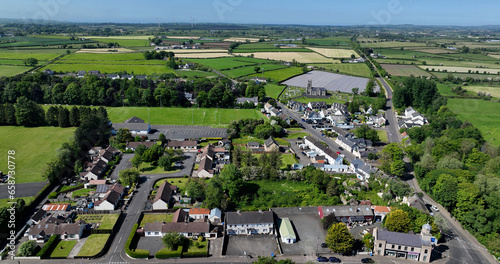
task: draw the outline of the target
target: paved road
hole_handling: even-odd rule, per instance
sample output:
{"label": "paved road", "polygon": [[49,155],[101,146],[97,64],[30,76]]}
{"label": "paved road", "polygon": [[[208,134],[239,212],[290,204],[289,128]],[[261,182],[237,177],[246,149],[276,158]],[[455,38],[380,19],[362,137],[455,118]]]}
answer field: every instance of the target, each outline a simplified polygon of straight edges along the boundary
{"label": "paved road", "polygon": [[386,129],[388,136],[389,143],[391,143],[400,142],[401,140],[398,127],[397,119],[394,110],[392,102],[392,90],[385,80],[384,78],[378,78],[378,79],[382,84],[386,90],[386,94],[387,100],[385,117],[386,117],[388,124],[386,125]]}
{"label": "paved road", "polygon": [[110,177],[110,178],[114,180],[118,180],[119,176],[119,172],[125,169],[133,168],[132,167],[132,163],[131,165],[130,159],[135,155],[130,153],[126,153],[124,154],[123,154],[121,159],[120,161],[115,168]]}
{"label": "paved road", "polygon": [[329,138],[323,137],[321,131],[315,129],[310,125],[305,122],[303,122],[301,118],[294,112],[289,109],[284,105],[278,102],[278,104],[281,108],[281,110],[285,115],[290,117],[294,119],[299,123],[303,125],[305,131],[315,137],[319,140],[326,143],[329,147],[331,149],[336,152],[340,152],[345,155],[345,159],[349,161],[349,162],[355,159],[356,157],[351,153],[344,150],[340,150],[339,145]]}

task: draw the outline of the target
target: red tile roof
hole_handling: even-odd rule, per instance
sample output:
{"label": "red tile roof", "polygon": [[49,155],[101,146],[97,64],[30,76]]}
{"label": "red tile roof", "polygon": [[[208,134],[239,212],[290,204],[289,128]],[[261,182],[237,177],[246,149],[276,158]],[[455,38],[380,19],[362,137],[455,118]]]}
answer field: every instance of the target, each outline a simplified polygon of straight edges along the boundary
{"label": "red tile roof", "polygon": [[190,215],[197,215],[201,214],[204,215],[208,215],[210,214],[210,210],[205,208],[191,208],[189,212]]}

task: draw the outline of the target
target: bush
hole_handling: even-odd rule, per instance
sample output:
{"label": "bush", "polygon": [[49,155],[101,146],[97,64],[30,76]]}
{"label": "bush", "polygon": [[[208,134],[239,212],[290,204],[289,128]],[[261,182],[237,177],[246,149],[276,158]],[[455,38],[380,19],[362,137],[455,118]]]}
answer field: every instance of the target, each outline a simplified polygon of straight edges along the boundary
{"label": "bush", "polygon": [[38,246],[34,241],[30,240],[21,244],[19,248],[19,252],[18,255],[24,257],[29,256],[33,256],[36,252],[39,247]]}
{"label": "bush", "polygon": [[56,199],[58,195],[58,193],[56,192],[52,192],[48,195],[48,199]]}
{"label": "bush", "polygon": [[188,258],[189,257],[208,257],[207,252],[183,252],[182,255],[182,257]]}
{"label": "bush", "polygon": [[159,259],[172,258],[180,258],[182,254],[183,248],[182,246],[179,246],[176,251],[173,251],[168,248],[164,248],[160,250],[155,254],[155,258]]}
{"label": "bush", "polygon": [[46,255],[50,255],[50,254],[59,241],[58,235],[52,235],[47,242],[39,252],[38,252],[36,256],[40,257],[41,259],[46,257],[44,256]]}

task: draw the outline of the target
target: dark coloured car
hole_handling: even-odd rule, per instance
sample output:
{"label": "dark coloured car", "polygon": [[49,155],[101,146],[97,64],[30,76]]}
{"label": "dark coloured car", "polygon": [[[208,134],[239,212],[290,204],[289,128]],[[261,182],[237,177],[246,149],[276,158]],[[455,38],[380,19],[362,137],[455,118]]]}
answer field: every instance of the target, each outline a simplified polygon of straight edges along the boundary
{"label": "dark coloured car", "polygon": [[374,261],[370,258],[364,258],[360,261],[363,263],[374,263]]}
{"label": "dark coloured car", "polygon": [[335,257],[330,257],[329,260],[329,262],[338,263],[342,262],[341,261],[341,260]]}
{"label": "dark coloured car", "polygon": [[327,248],[328,247],[326,243],[322,243],[321,246],[323,248]]}
{"label": "dark coloured car", "polygon": [[325,257],[318,257],[317,260],[319,262],[328,262],[329,260]]}

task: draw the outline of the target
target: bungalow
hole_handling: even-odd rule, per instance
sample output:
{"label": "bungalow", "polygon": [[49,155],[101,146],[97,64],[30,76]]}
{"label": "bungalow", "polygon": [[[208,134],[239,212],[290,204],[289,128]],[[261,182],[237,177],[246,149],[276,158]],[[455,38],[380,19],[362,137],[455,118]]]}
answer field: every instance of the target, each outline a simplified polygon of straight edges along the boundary
{"label": "bungalow", "polygon": [[158,143],[154,142],[137,142],[131,141],[126,143],[126,150],[130,150],[135,151],[136,148],[140,145],[144,145],[146,148],[147,149]]}
{"label": "bungalow", "polygon": [[86,72],[87,71],[82,70],[78,70],[77,75],[78,78],[83,78],[85,76]]}
{"label": "bungalow", "polygon": [[166,234],[170,232],[178,233],[188,238],[195,238],[199,237],[212,238],[217,238],[217,229],[211,229],[211,225],[210,222],[170,222],[168,223],[146,223],[144,227],[144,233],[146,237],[162,237]]}
{"label": "bungalow", "polygon": [[118,130],[122,128],[126,128],[130,130],[130,131],[133,136],[140,135],[146,135],[150,133],[151,129],[151,125],[143,120],[134,116],[121,123],[113,123],[112,126],[112,131],[111,129],[112,134],[116,134]]}
{"label": "bungalow", "polygon": [[277,142],[270,136],[264,143],[264,149],[267,153],[268,152],[276,150],[279,150],[279,146]]}
{"label": "bungalow", "polygon": [[116,80],[114,79],[118,79],[121,77],[117,74],[108,74],[106,77],[110,79]]}
{"label": "bungalow", "polygon": [[180,149],[184,151],[197,151],[197,141],[184,141],[170,140],[167,145],[167,149]]}
{"label": "bungalow", "polygon": [[251,103],[255,105],[256,107],[258,103],[258,97],[246,98],[248,97],[240,97],[236,99],[236,103],[238,104]]}
{"label": "bungalow", "polygon": [[172,195],[176,192],[177,188],[177,186],[168,184],[168,181],[164,181],[159,187],[155,196],[152,203],[152,209],[155,210],[165,210],[169,208],[170,202]]}
{"label": "bungalow", "polygon": [[29,219],[31,220],[28,220],[27,224],[30,225],[38,224],[41,220],[47,216],[47,212],[45,210],[41,209],[40,209]]}
{"label": "bungalow", "polygon": [[206,208],[191,208],[189,211],[189,217],[195,220],[199,220],[208,219],[208,218],[210,214],[210,210]]}
{"label": "bungalow", "polygon": [[84,220],[79,220],[74,223],[66,223],[57,221],[54,217],[47,217],[42,220],[37,224],[31,227],[29,233],[28,231],[29,240],[34,241],[38,243],[43,243],[53,235],[58,235],[62,239],[79,239],[82,237],[83,231],[86,225]]}
{"label": "bungalow", "polygon": [[189,69],[193,68],[196,64],[194,63],[187,63],[181,67],[184,69]]}
{"label": "bungalow", "polygon": [[122,74],[121,79],[126,79],[130,80],[133,79],[134,76],[132,75],[123,75]]}
{"label": "bungalow", "polygon": [[296,242],[296,235],[292,226],[291,222],[288,217],[284,217],[286,218],[282,218],[279,222],[279,230],[282,242],[288,244],[292,244]]}
{"label": "bungalow", "polygon": [[226,213],[226,229],[228,235],[242,235],[265,234],[274,234],[274,213],[271,211],[259,211],[243,212],[237,211],[239,212],[230,212]]}
{"label": "bungalow", "polygon": [[324,108],[328,108],[328,104],[327,106],[326,102],[322,101],[317,101],[319,102],[309,102],[308,105],[309,108],[315,110],[319,110]]}

